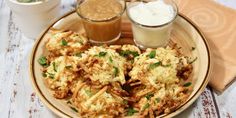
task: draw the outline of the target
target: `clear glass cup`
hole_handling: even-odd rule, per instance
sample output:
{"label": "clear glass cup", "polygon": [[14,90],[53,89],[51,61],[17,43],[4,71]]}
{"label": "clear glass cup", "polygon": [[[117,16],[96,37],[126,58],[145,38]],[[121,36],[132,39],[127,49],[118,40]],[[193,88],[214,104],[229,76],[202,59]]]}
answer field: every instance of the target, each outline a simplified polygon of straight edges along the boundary
{"label": "clear glass cup", "polygon": [[[130,14],[129,9],[139,4],[141,2],[133,1],[135,2],[130,2],[127,7],[127,15],[131,22],[132,26],[132,30],[135,44],[141,48],[144,49],[149,48],[153,48],[162,47],[167,45],[170,39],[171,29],[172,31],[172,25],[178,14],[178,9],[176,3],[171,0],[161,0],[162,1],[166,4],[172,6],[174,11],[174,18],[165,23],[158,25],[146,25],[139,23],[133,19],[131,18]],[[160,0],[144,0],[143,0],[144,4],[149,2],[158,1]]]}
{"label": "clear glass cup", "polygon": [[[87,35],[90,41],[91,42],[96,44],[110,43],[114,42],[119,39],[119,38],[121,34],[121,17],[124,12],[126,8],[126,5],[124,0],[79,0],[77,4],[77,13],[82,19],[83,25],[85,29]],[[108,13],[114,12],[110,10],[115,10],[120,11],[115,14],[112,15]],[[92,3],[95,2],[100,2],[96,4]],[[109,17],[105,17],[107,13]],[[86,2],[90,2],[91,3],[86,3]]]}

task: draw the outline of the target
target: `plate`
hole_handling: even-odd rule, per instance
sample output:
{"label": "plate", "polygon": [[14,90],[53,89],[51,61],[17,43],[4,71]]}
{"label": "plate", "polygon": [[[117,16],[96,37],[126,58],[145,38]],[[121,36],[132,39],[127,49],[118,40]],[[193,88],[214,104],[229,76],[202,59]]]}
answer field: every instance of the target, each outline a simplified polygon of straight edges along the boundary
{"label": "plate", "polygon": [[[171,40],[170,44],[174,42],[180,47],[183,54],[189,57],[198,59],[193,63],[193,73],[191,78],[194,86],[193,91],[187,101],[176,110],[169,114],[165,114],[160,117],[171,117],[175,116],[190,106],[199,96],[204,90],[209,80],[209,76],[211,71],[211,55],[209,47],[207,41],[202,33],[196,25],[189,19],[180,13],[173,24],[173,30],[171,34]],[[32,51],[30,62],[30,72],[32,84],[35,91],[37,95],[44,104],[56,114],[62,117],[78,117],[77,114],[66,105],[66,103],[53,97],[49,90],[45,85],[42,78],[41,70],[41,66],[38,64],[37,59],[44,53],[45,45],[44,45],[47,39],[47,34],[51,28],[57,29],[70,30],[81,33],[84,33],[84,31],[81,20],[77,14],[73,11],[63,16],[58,20],[48,27],[40,36],[37,40]],[[115,43],[117,44],[133,44],[131,26],[129,21],[125,15],[122,20],[122,32],[121,39]]]}

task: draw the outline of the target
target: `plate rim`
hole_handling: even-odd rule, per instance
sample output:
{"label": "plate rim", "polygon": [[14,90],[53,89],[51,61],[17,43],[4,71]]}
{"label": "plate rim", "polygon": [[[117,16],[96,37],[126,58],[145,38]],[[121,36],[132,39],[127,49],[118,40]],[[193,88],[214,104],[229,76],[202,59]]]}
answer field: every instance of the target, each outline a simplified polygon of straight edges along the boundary
{"label": "plate rim", "polygon": [[[37,37],[33,47],[30,55],[29,66],[30,66],[29,70],[30,74],[31,86],[33,86],[33,89],[36,94],[45,106],[55,113],[57,115],[61,117],[72,118],[70,115],[62,111],[55,106],[48,100],[47,100],[37,83],[36,80],[34,68],[34,64],[36,51],[41,41],[45,35],[53,26],[56,23],[60,20],[76,12],[77,11],[73,10],[69,12],[60,17],[52,22],[45,30],[41,32],[39,36]],[[211,49],[207,40],[204,34],[198,26],[190,19],[185,15],[181,13],[178,13],[178,16],[181,17],[191,25],[199,34],[201,36],[204,43],[206,47],[208,56],[208,60],[207,71],[203,81],[201,84],[201,85],[193,96],[183,103],[177,110],[172,112],[172,113],[161,116],[159,117],[172,117],[177,115],[186,109],[197,99],[204,90],[209,82],[212,69],[212,52],[210,51]],[[188,106],[188,107],[184,107],[184,106]]]}

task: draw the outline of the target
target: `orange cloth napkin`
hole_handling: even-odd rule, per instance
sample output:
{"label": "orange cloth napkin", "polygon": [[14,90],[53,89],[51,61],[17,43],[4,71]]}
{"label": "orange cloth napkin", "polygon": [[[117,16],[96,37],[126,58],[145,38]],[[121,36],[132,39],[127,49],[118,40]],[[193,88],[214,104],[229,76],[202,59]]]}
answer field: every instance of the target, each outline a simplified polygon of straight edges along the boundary
{"label": "orange cloth napkin", "polygon": [[210,82],[209,84],[216,90],[221,92],[225,90],[230,83],[232,83],[236,75],[236,10],[229,8],[226,7],[217,3],[212,0],[175,0],[178,6],[179,10],[179,12],[185,15],[198,25],[205,35],[210,45],[213,54],[212,58],[213,62],[213,68]]}

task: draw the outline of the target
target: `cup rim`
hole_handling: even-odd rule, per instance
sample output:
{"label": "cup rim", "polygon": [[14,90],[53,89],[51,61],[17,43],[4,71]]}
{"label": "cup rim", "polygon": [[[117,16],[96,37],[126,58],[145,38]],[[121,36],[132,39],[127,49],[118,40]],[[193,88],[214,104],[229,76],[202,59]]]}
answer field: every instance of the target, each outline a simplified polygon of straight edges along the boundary
{"label": "cup rim", "polygon": [[126,9],[126,1],[124,0],[120,0],[124,2],[124,6],[121,12],[115,16],[112,17],[107,19],[101,20],[96,20],[85,17],[79,13],[77,12],[78,6],[78,5],[82,4],[83,0],[81,0],[81,1],[77,3],[76,12],[81,18],[91,22],[102,22],[111,21],[118,18],[122,16]]}
{"label": "cup rim", "polygon": [[154,28],[162,27],[172,23],[174,20],[175,22],[176,17],[177,18],[179,11],[177,4],[172,0],[170,0],[173,4],[176,9],[174,10],[176,10],[175,15],[172,20],[169,21],[165,23],[158,25],[152,25],[154,26],[146,25],[142,24],[137,22],[130,17],[128,7],[127,8],[126,12],[127,14],[128,19],[129,18],[131,22],[135,24],[143,27]]}
{"label": "cup rim", "polygon": [[31,2],[29,3],[19,2],[16,0],[7,0],[13,3],[18,5],[27,6],[38,5],[49,2],[51,0],[47,0],[43,2],[44,1]]}

